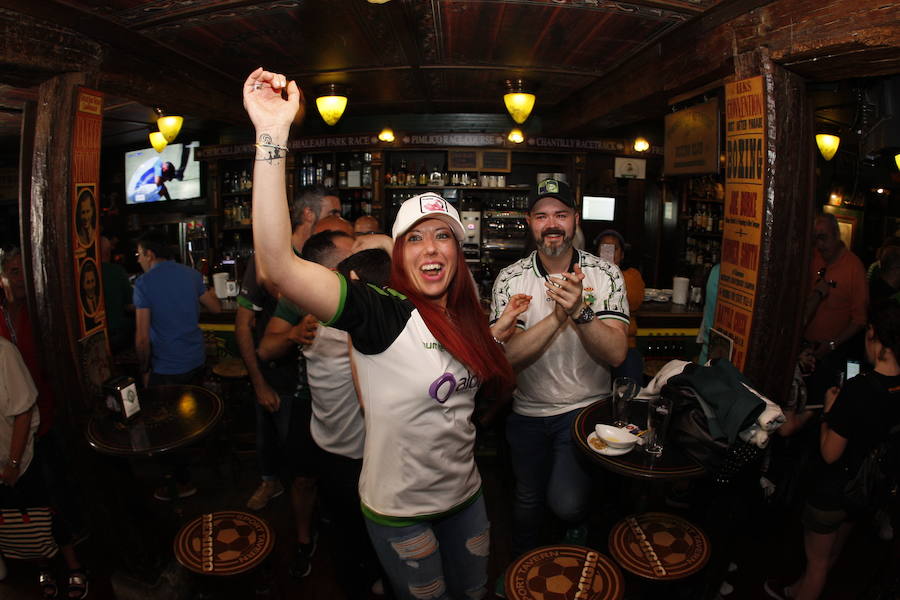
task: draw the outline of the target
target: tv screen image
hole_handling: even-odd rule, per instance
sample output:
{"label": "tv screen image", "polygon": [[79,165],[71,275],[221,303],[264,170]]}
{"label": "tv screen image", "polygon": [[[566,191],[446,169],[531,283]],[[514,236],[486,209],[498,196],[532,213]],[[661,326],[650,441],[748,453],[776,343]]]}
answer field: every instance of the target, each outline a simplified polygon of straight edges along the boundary
{"label": "tv screen image", "polygon": [[126,204],[139,204],[170,200],[181,200],[199,198],[201,194],[200,167],[194,156],[195,150],[199,145],[198,140],[186,144],[170,144],[160,153],[151,148],[127,152],[125,158]]}
{"label": "tv screen image", "polygon": [[613,221],[615,213],[615,197],[583,196],[583,209],[582,220],[596,220]]}

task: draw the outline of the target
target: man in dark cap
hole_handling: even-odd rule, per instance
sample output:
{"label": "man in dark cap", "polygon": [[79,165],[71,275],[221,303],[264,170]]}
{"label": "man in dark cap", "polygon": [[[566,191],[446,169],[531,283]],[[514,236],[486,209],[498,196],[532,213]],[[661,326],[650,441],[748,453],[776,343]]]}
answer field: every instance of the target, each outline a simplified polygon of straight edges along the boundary
{"label": "man in dark cap", "polygon": [[611,392],[610,368],[618,365],[626,358],[629,315],[622,274],[614,264],[573,247],[572,242],[579,219],[575,200],[567,183],[557,179],[541,180],[530,200],[527,221],[538,250],[501,271],[493,286],[492,321],[497,320],[514,294],[526,294],[532,298],[528,309],[519,316],[516,331],[505,345],[507,356],[518,372],[516,389],[513,396],[513,413],[508,417],[506,430],[516,479],[513,535],[514,553],[522,553],[538,545],[545,505],[569,526],[567,540],[583,544],[586,536],[584,522],[588,515],[589,478],[579,463],[571,438],[571,423],[580,409]]}

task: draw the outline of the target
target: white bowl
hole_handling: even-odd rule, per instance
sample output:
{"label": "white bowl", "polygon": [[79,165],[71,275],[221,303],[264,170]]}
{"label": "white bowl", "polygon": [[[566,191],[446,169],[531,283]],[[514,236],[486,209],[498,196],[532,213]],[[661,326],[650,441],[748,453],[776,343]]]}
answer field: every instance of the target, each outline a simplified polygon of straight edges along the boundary
{"label": "white bowl", "polygon": [[629,448],[635,445],[639,438],[623,428],[619,428],[604,424],[596,424],[595,429],[598,436],[609,446],[613,448]]}

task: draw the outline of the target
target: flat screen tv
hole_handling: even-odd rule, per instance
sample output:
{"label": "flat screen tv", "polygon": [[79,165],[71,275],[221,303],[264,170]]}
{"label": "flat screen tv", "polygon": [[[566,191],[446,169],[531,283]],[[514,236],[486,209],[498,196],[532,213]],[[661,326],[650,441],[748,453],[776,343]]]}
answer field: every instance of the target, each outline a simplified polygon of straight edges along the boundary
{"label": "flat screen tv", "polygon": [[583,196],[583,209],[582,220],[597,220],[610,221],[614,220],[616,202],[614,197]]}
{"label": "flat screen tv", "polygon": [[169,144],[161,153],[152,148],[126,152],[125,160],[126,204],[131,205],[173,200],[186,200],[201,197],[201,183],[199,162],[195,159],[195,150],[199,145],[198,140],[187,144]]}

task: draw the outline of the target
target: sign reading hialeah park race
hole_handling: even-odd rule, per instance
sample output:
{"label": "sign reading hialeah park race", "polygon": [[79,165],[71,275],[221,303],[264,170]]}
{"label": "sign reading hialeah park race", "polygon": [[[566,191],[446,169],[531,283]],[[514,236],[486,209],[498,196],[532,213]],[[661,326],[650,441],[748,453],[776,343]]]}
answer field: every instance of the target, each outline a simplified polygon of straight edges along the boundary
{"label": "sign reading hialeah park race", "polygon": [[765,166],[765,103],[762,77],[758,76],[727,84],[725,89],[726,119],[725,225],[723,234],[721,263],[715,319],[715,328],[733,340],[732,363],[741,370],[745,365],[757,290],[763,218]]}

